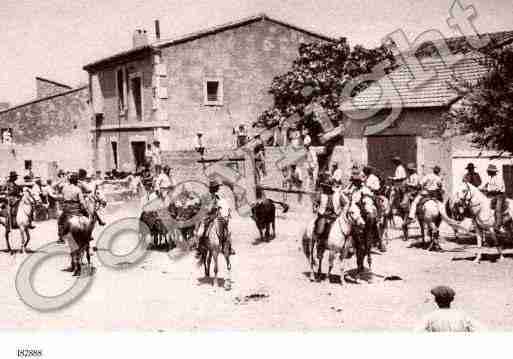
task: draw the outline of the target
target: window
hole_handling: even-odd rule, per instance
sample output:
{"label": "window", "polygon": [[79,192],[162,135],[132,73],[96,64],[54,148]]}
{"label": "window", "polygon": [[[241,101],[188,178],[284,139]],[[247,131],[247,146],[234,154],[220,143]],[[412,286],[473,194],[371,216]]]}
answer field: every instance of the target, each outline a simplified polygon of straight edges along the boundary
{"label": "window", "polygon": [[25,160],[24,162],[24,166],[25,170],[31,170],[32,168],[32,160]]}
{"label": "window", "polygon": [[123,68],[119,68],[116,73],[117,90],[118,98],[119,110],[121,115],[124,115],[126,111],[127,107],[126,90],[126,85],[125,80],[126,78],[125,73],[125,69]]}
{"label": "window", "polygon": [[204,105],[210,105],[219,106],[223,104],[223,86],[222,79],[218,78],[207,78],[204,82]]}
{"label": "window", "polygon": [[5,145],[10,145],[13,143],[12,134],[12,129],[10,128],[2,128],[1,130],[0,128],[1,139],[1,143]]}
{"label": "window", "polygon": [[112,156],[114,164],[114,168],[117,169],[118,169],[118,152],[117,143],[116,141],[112,141],[111,143],[112,149]]}
{"label": "window", "polygon": [[130,74],[130,87],[132,99],[131,99],[133,103],[135,111],[135,116],[140,122],[142,119],[143,106],[142,99],[142,81],[141,74]]}

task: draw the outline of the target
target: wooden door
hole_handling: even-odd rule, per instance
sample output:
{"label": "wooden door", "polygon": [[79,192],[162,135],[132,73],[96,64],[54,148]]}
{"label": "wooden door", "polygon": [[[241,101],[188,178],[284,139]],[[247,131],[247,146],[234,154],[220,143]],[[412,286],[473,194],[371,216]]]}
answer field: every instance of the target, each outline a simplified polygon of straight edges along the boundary
{"label": "wooden door", "polygon": [[392,136],[367,136],[368,164],[378,170],[378,174],[386,178],[393,175],[395,169],[393,163],[391,162],[392,158],[396,156],[400,157],[405,166],[411,162],[417,165],[417,147],[416,136],[401,136],[396,135]]}

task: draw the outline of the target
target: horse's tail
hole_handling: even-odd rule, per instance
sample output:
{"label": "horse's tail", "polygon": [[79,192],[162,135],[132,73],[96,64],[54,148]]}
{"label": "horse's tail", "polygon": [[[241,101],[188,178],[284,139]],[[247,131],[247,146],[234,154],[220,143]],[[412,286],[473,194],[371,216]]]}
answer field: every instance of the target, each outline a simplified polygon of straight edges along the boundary
{"label": "horse's tail", "polygon": [[270,201],[274,204],[277,204],[281,206],[283,210],[283,214],[284,213],[288,212],[289,208],[289,206],[285,203],[278,201],[272,200]]}
{"label": "horse's tail", "polygon": [[310,260],[310,255],[311,255],[310,251],[310,247],[311,237],[310,239],[307,233],[307,232],[306,228],[303,234],[302,243],[303,252],[308,260]]}
{"label": "horse's tail", "polygon": [[442,220],[444,220],[450,226],[454,229],[455,228],[464,232],[468,232],[468,230],[459,223],[448,216],[446,209],[447,204],[441,204],[443,205],[439,205],[439,209]]}

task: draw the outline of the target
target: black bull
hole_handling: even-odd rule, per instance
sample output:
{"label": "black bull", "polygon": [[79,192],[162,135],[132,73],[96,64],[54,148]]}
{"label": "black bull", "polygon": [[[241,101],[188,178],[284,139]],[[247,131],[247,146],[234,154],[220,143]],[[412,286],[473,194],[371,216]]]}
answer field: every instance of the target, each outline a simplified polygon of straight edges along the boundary
{"label": "black bull", "polygon": [[[251,216],[255,222],[259,231],[261,241],[269,240],[271,238],[275,238],[276,236],[275,226],[276,212],[276,208],[275,204],[279,204],[283,209],[284,214],[288,211],[289,207],[287,204],[266,198],[261,201],[256,203],[252,208],[251,212]],[[272,232],[270,231],[272,226]]]}

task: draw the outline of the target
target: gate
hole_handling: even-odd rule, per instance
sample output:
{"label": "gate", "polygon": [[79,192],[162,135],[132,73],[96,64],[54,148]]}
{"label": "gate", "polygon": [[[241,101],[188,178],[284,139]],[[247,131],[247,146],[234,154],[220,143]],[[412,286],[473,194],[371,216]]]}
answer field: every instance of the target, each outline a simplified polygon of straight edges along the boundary
{"label": "gate", "polygon": [[417,164],[417,145],[416,136],[398,135],[394,135],[392,136],[371,136],[367,137],[368,164],[378,170],[380,175],[386,178],[393,176],[395,168],[391,161],[393,157],[397,156],[401,158],[405,166],[411,162]]}

